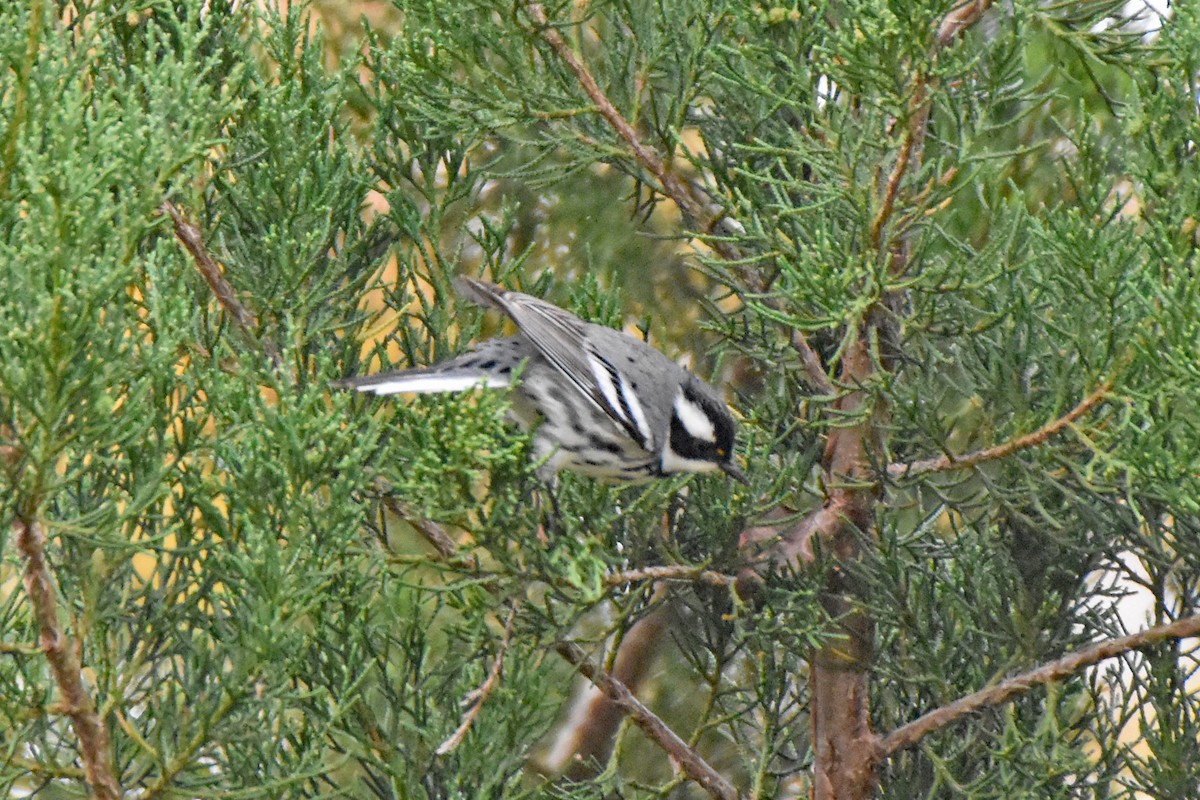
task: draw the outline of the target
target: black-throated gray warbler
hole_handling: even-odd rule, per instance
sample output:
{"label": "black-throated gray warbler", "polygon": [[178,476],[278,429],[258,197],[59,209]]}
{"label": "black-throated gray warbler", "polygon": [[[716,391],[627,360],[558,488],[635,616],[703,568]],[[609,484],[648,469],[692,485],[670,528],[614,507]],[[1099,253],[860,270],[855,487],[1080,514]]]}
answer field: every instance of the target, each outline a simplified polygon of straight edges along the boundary
{"label": "black-throated gray warbler", "polygon": [[743,483],[747,478],[732,461],[735,424],[729,409],[714,389],[646,343],[615,330],[584,321],[565,310],[531,296],[465,277],[457,283],[461,295],[478,304],[498,308],[515,322],[517,335],[483,341],[463,355],[427,368],[419,368],[343,380],[339,385],[374,394],[459,392],[474,387],[513,388],[511,415],[523,429],[535,428],[534,453],[546,478],[564,469],[611,482],[639,482],[672,473],[721,470]]}

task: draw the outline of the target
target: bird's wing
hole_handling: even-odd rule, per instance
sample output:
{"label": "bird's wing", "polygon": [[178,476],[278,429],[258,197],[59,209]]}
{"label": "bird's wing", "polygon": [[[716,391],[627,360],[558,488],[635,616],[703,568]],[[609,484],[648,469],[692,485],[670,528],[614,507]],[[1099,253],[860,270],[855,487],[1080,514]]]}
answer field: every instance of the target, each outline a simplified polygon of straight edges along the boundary
{"label": "bird's wing", "polygon": [[586,334],[586,323],[563,309],[531,296],[479,281],[463,278],[460,282],[460,290],[464,296],[475,302],[496,307],[509,316],[528,340],[554,368],[564,375],[579,392],[621,427],[646,450],[653,451],[654,437],[636,392],[628,380],[589,340]]}

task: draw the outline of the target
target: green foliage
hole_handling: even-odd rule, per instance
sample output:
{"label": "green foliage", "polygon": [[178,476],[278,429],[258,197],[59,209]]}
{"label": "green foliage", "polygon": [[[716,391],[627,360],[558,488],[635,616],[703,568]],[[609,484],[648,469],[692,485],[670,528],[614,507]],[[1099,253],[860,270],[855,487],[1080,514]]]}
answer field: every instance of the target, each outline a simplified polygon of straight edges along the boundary
{"label": "green foliage", "polygon": [[[624,725],[609,757],[572,783],[542,774],[575,679],[552,645],[568,638],[607,658],[639,622],[663,613],[665,634],[638,694],[714,766],[755,798],[805,795],[812,755],[807,656],[833,635],[818,592],[832,575],[855,582],[875,628],[870,724],[882,734],[952,700],[1125,628],[1116,602],[1136,589],[1157,624],[1194,612],[1200,576],[1200,382],[1195,68],[1200,61],[1200,15],[1184,3],[1153,33],[1130,21],[1124,1],[999,4],[949,45],[934,41],[949,2],[626,2],[545,4],[550,22],[639,140],[728,219],[681,243],[704,220],[681,219],[523,3],[396,1],[399,14],[356,30],[328,3],[276,15],[231,1],[0,5],[0,686],[0,792],[87,797],[78,740],[44,651],[13,530],[25,522],[44,528],[59,627],[77,648],[123,790],[142,797],[698,797],[653,743]],[[730,386],[750,489],[709,476],[614,489],[566,475],[552,489],[534,477],[527,440],[504,424],[507,397],[484,394],[383,402],[330,389],[341,375],[436,360],[496,331],[497,320],[454,298],[453,276],[487,274],[608,324],[639,328],[669,354],[691,353],[697,372]],[[1192,797],[1200,794],[1196,652],[1180,642],[1122,658],[943,729],[881,766],[882,797]],[[870,415],[878,423],[879,497],[861,561],[771,577],[756,606],[702,580],[647,581],[636,572],[657,566],[735,574],[744,566],[739,537],[770,512],[796,519],[827,501],[821,458],[827,436]],[[791,345],[803,331],[834,375],[869,320],[875,366],[858,413],[813,392]],[[1105,399],[1048,440],[965,470],[886,472],[887,465],[979,451],[1039,430],[1106,384]],[[158,210],[169,200],[195,225],[251,321],[242,329]],[[449,558],[429,550],[430,524],[458,548]],[[441,748],[481,702],[458,746]]]}

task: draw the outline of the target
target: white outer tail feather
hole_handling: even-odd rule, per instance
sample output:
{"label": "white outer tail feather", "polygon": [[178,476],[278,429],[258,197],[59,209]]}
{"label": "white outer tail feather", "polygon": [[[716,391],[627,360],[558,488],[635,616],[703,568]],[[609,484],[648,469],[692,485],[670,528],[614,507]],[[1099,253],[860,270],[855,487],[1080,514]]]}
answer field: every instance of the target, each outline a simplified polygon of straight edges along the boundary
{"label": "white outer tail feather", "polygon": [[359,384],[353,387],[356,391],[381,395],[388,395],[405,393],[420,394],[446,393],[463,391],[477,387],[493,389],[509,387],[509,381],[501,376],[481,374],[465,375],[441,374],[427,374],[410,376],[397,376],[391,379],[382,379],[377,382]]}

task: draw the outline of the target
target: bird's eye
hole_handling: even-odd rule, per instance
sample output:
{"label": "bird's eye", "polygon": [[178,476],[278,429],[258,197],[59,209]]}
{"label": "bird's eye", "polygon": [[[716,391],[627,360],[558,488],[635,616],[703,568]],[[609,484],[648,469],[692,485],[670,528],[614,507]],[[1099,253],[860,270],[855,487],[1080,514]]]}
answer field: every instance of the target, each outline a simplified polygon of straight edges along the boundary
{"label": "bird's eye", "polygon": [[716,452],[719,457],[725,457],[727,452],[725,449],[721,448],[717,448]]}

